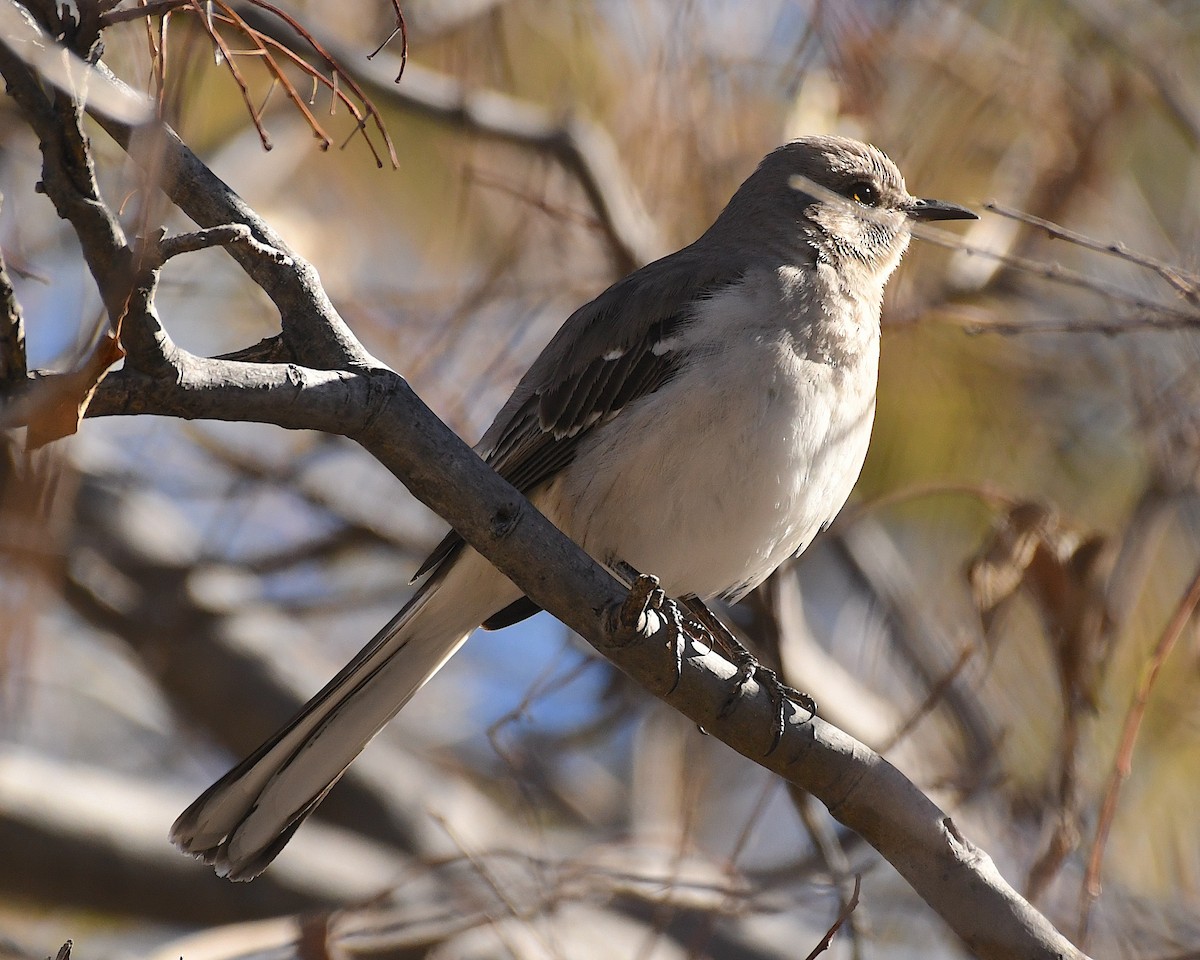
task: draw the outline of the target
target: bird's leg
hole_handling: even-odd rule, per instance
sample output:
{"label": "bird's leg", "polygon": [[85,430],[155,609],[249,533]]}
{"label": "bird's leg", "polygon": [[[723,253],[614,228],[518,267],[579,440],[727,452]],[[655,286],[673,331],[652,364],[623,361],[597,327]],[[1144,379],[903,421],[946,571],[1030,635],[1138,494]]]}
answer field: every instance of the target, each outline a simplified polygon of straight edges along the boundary
{"label": "bird's leg", "polygon": [[[685,635],[692,634],[680,611],[679,605],[667,597],[661,588],[657,577],[642,574],[623,560],[614,564],[615,572],[629,585],[630,591],[621,608],[619,615],[622,624],[640,633],[653,634],[665,624],[668,628],[669,644],[673,657],[673,681],[666,694],[674,693],[681,680],[685,641]],[[648,618],[655,614],[666,623],[653,627]]]}
{"label": "bird's leg", "polygon": [[701,626],[726,649],[737,670],[734,689],[718,714],[723,717],[730,713],[742,696],[746,685],[752,678],[765,689],[776,709],[775,726],[772,742],[765,755],[769,756],[779,745],[786,726],[786,704],[790,701],[815,716],[817,707],[811,696],[782,682],[774,671],[762,665],[757,659],[698,597],[692,596],[683,601]]}

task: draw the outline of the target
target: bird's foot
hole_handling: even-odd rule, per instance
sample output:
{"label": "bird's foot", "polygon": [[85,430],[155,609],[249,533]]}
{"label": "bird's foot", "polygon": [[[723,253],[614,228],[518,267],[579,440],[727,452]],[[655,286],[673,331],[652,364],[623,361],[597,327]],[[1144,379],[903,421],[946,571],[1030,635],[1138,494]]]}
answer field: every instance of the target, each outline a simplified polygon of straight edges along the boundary
{"label": "bird's foot", "polygon": [[629,579],[629,593],[618,611],[619,626],[642,635],[651,635],[661,628],[662,624],[659,620],[663,614],[663,609],[669,602],[664,592],[660,587],[658,578],[652,575],[643,575],[629,568],[632,574]]}
{"label": "bird's foot", "polygon": [[747,685],[752,680],[764,689],[773,704],[775,715],[772,742],[763,756],[770,756],[779,745],[786,727],[788,703],[794,703],[812,716],[816,716],[816,704],[811,696],[784,683],[773,670],[762,665],[757,659],[708,608],[700,599],[692,597],[684,602],[702,628],[725,648],[737,670],[734,680],[734,687],[717,715],[723,719],[732,712],[745,694]]}
{"label": "bird's foot", "polygon": [[618,572],[629,580],[630,592],[618,611],[618,619],[621,626],[639,636],[649,637],[665,628],[673,658],[673,679],[667,695],[676,691],[682,676],[682,667],[686,637],[690,632],[677,603],[667,597],[661,588],[657,577],[642,574],[623,562],[618,567]]}

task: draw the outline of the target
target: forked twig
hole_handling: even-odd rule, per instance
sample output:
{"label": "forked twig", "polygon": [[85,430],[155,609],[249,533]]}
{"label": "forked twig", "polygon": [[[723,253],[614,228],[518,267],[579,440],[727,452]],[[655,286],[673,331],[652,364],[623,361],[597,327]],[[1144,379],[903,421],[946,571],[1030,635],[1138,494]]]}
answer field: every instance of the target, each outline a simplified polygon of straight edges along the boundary
{"label": "forked twig", "polygon": [[[244,104],[265,149],[272,149],[272,142],[262,120],[271,94],[277,86],[282,87],[288,98],[301,114],[324,150],[332,146],[333,140],[320,123],[293,82],[289,79],[279,58],[281,54],[317,84],[324,85],[332,94],[331,115],[338,102],[344,103],[355,119],[355,126],[343,143],[343,147],[357,134],[361,133],[378,167],[383,168],[384,161],[367,131],[372,122],[386,146],[387,157],[393,168],[399,167],[394,145],[377,109],[359,85],[299,21],[266,0],[247,0],[251,5],[284,22],[312,48],[328,75],[287,44],[255,28],[223,0],[149,0],[145,4],[128,9],[109,11],[103,15],[102,24],[106,26],[159,15],[165,17],[176,10],[194,13],[240,90]],[[240,56],[260,57],[271,76],[271,88],[258,107],[253,101],[247,81],[235,61]],[[219,30],[220,25],[232,27],[253,45],[247,50],[233,50]],[[407,36],[402,17],[397,6],[397,16],[404,42],[404,58],[407,54]],[[163,87],[161,63],[159,85]],[[159,56],[165,51],[165,45],[160,45]]]}
{"label": "forked twig", "polygon": [[[358,83],[301,23],[284,11],[265,0],[247,0],[252,4],[286,23],[304,39],[324,62],[325,66],[338,81],[327,80],[309,65],[306,70],[327,84],[349,107],[353,103],[338,89],[337,82],[344,82],[363,105],[365,112],[372,120],[387,147],[389,159],[394,169],[399,167],[399,163],[394,146],[377,109]],[[382,168],[382,162],[376,153],[377,162]],[[407,55],[407,41],[403,52]],[[261,37],[261,33],[254,31]]]}
{"label": "forked twig", "polygon": [[389,36],[373,51],[367,56],[367,60],[372,60],[399,34],[401,38],[401,48],[399,69],[394,82],[399,83],[402,77],[407,64],[409,44],[408,40],[407,25],[400,5],[399,0],[391,0],[397,21],[397,26]]}

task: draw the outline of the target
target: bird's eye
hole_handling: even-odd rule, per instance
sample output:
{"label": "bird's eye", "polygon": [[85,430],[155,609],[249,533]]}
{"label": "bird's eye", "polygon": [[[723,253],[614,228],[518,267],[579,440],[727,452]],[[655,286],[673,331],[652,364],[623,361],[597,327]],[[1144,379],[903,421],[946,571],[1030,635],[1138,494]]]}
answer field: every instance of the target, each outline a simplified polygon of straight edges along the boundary
{"label": "bird's eye", "polygon": [[873,206],[877,204],[880,198],[878,189],[872,184],[866,181],[854,182],[849,186],[846,192],[848,197],[864,205]]}

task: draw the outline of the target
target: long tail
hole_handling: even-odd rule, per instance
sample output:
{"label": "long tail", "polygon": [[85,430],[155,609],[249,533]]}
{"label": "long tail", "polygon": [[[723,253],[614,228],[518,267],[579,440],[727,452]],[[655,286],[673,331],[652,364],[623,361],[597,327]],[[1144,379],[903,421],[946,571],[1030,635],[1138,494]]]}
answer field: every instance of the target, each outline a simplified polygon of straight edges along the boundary
{"label": "long tail", "polygon": [[214,866],[218,873],[235,880],[252,880],[270,863],[364,747],[458,649],[477,625],[520,597],[520,591],[476,553],[467,548],[436,582],[430,583],[279,732],[207,790],[180,815],[171,829],[171,839],[180,849]]}

